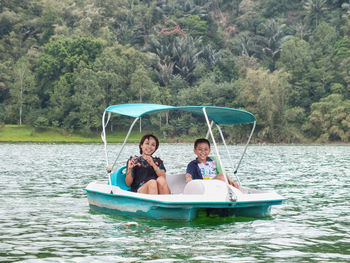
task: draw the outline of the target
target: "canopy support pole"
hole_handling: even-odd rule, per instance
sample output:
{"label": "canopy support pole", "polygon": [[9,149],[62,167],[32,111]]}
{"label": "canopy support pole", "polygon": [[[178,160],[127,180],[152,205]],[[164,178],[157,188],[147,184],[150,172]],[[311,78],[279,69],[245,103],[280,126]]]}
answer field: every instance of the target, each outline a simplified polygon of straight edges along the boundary
{"label": "canopy support pole", "polygon": [[210,134],[215,148],[216,154],[218,158],[219,162],[223,172],[223,174],[228,191],[229,195],[229,199],[232,201],[234,201],[233,195],[234,193],[232,192],[228,181],[226,172],[221,159],[216,142],[211,128],[211,124],[210,123],[206,112],[206,108],[204,107],[202,108],[208,126],[208,130]]}
{"label": "canopy support pole", "polygon": [[[209,133],[210,135],[209,128],[208,130],[205,138],[208,139],[209,137]],[[212,128],[212,127],[214,123],[214,121],[211,121],[210,127]]]}
{"label": "canopy support pole", "polygon": [[[230,152],[228,148],[222,132],[221,128],[218,124],[216,125],[218,129],[222,140],[226,149],[228,156],[229,156],[230,164],[233,170],[235,170],[234,166],[233,165],[233,160],[231,156]],[[237,174],[238,173],[234,173],[235,176],[239,185],[240,187],[241,185],[241,183],[239,178]]]}
{"label": "canopy support pole", "polygon": [[102,130],[101,137],[104,143],[104,147],[106,162],[106,169],[108,174],[108,178],[109,184],[111,187],[111,194],[113,194],[112,188],[111,177],[111,171],[109,167],[109,160],[107,148],[106,130],[106,128],[109,122],[111,116],[111,112],[108,112],[108,117],[106,123],[105,122],[105,118],[106,112],[105,110],[102,119]]}
{"label": "canopy support pole", "polygon": [[108,174],[108,178],[109,184],[111,187],[111,194],[113,194],[111,179],[111,174],[116,163],[120,155],[123,150],[126,143],[135,124],[139,118],[140,117],[135,118],[135,119],[130,127],[126,137],[120,150],[115,161],[114,162],[112,167],[110,169],[109,165],[107,148],[106,131],[106,127],[110,119],[111,113],[112,112],[108,112],[108,118],[106,124],[105,122],[105,118],[106,112],[105,110],[102,119],[102,130],[101,137],[104,143],[105,156],[106,160],[106,169]]}
{"label": "canopy support pole", "polygon": [[250,135],[246,144],[243,152],[238,163],[234,172],[235,176],[236,175],[240,164],[246,151],[248,145],[250,141],[256,126],[256,121],[254,121],[253,127],[251,131]]}
{"label": "canopy support pole", "polygon": [[105,119],[106,111],[104,111],[102,119],[102,129],[101,138],[104,143],[104,147],[106,163],[106,168],[107,172],[109,170],[108,155],[107,147],[106,132],[106,127],[108,124],[112,113],[108,112],[108,118],[106,123],[105,124]]}
{"label": "canopy support pole", "polygon": [[120,156],[121,152],[122,152],[127,141],[133,128],[136,123],[140,118],[141,117],[137,117],[133,122],[130,127],[126,137],[120,150],[116,158],[116,160],[115,160],[111,169],[112,172],[113,170],[113,169],[116,163]]}

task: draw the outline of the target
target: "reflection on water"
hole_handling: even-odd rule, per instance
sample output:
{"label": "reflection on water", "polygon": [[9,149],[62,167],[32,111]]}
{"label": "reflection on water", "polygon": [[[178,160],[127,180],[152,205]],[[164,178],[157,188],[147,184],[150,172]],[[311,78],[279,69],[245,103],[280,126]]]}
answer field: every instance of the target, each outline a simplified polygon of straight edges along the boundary
{"label": "reflection on water", "polygon": [[[130,218],[98,213],[89,210],[86,194],[82,189],[92,180],[106,180],[103,145],[9,144],[0,144],[0,262],[98,262],[102,261],[119,262],[184,262],[343,262],[350,261],[350,207],[348,203],[350,199],[350,146],[250,146],[238,173],[244,186],[263,189],[274,189],[289,199],[281,206],[273,206],[272,216],[264,219],[240,218],[208,218],[203,215],[191,222],[162,221]],[[186,168],[186,163],[194,158],[192,145],[172,145],[162,144],[157,152],[164,160],[168,173],[177,173]],[[137,144],[127,146],[121,159],[120,165],[132,154],[138,154]],[[241,145],[230,149],[234,158],[239,158],[242,149]],[[121,145],[111,145],[111,156],[115,156]],[[232,171],[232,167],[227,167],[228,171]]]}

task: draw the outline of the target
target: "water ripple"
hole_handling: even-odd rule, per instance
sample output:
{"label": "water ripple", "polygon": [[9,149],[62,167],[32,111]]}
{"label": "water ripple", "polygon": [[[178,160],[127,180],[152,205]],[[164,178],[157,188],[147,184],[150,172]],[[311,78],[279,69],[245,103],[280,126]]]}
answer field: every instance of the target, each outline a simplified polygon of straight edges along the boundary
{"label": "water ripple", "polygon": [[[82,189],[92,180],[106,180],[103,145],[9,144],[0,144],[0,262],[146,262],[328,262],[350,262],[350,207],[348,203],[350,199],[350,146],[251,146],[239,169],[238,173],[244,186],[268,190],[273,189],[290,199],[284,204],[273,208],[271,217],[263,219],[237,218],[201,218],[192,222],[178,222],[128,218],[97,213],[89,210],[86,196]],[[157,152],[164,160],[168,173],[177,173],[186,169],[186,163],[194,157],[191,145],[183,144],[179,145],[163,144]],[[138,148],[136,144],[126,145],[126,150],[118,165],[124,165],[127,158],[132,154],[137,154]],[[243,149],[243,146],[230,146],[233,158],[238,159]],[[115,156],[120,148],[120,144],[110,145],[111,152],[110,156]],[[231,174],[233,167],[225,167]]]}

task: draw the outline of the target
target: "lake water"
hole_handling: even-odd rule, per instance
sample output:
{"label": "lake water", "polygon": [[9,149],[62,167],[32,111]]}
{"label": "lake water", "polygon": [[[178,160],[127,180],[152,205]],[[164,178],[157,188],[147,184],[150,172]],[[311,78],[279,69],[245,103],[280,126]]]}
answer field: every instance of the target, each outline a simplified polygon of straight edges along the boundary
{"label": "lake water", "polygon": [[[0,144],[0,262],[266,262],[350,262],[350,146],[250,146],[238,172],[243,186],[267,190],[274,189],[289,200],[282,205],[272,207],[272,216],[264,219],[240,218],[203,218],[190,222],[178,222],[128,218],[93,212],[89,209],[86,194],[82,189],[92,180],[107,180],[103,148],[101,144],[88,145],[74,144],[67,145],[57,144]],[[163,158],[168,173],[177,173],[179,169],[184,170],[187,162],[194,158],[192,145],[183,144],[175,145],[162,144],[156,154]],[[132,154],[138,154],[137,144],[126,145],[121,164]],[[111,163],[122,145],[109,145]],[[229,146],[234,158],[238,158],[242,150],[242,146]]]}

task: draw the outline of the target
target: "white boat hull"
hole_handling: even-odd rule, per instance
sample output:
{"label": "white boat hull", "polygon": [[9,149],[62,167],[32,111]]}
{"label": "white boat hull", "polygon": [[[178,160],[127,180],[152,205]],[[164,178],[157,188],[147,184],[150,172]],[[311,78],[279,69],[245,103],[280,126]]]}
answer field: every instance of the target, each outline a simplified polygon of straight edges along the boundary
{"label": "white boat hull", "polygon": [[[119,186],[109,185],[104,182],[92,182],[86,188],[89,204],[91,209],[99,211],[135,217],[143,217],[155,219],[165,219],[190,221],[196,218],[199,211],[204,209],[208,214],[213,213],[222,216],[237,216],[264,217],[270,215],[272,205],[280,205],[285,199],[275,192],[264,192],[251,189],[244,189],[242,192],[233,187],[228,188],[224,182],[217,180],[193,180],[184,187],[182,193],[174,193],[167,195],[155,195],[141,194],[123,190]],[[174,184],[169,184],[170,188],[174,188]]]}

